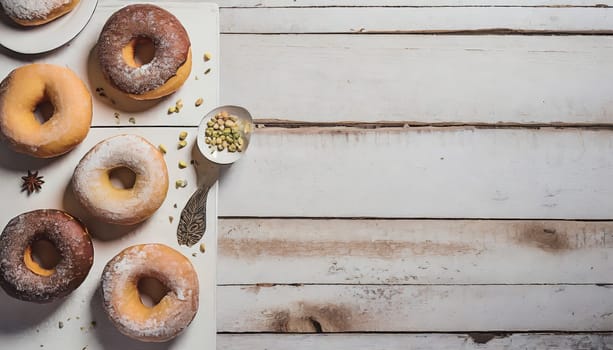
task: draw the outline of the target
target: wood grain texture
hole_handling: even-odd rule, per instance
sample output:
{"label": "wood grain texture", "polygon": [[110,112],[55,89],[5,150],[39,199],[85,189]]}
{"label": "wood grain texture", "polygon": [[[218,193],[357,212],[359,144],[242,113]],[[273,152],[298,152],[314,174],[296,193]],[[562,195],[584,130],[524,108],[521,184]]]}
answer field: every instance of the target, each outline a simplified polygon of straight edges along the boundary
{"label": "wood grain texture", "polygon": [[302,286],[217,286],[218,308],[217,326],[219,332],[296,332],[300,333],[329,332],[427,332],[510,331],[609,331],[613,320],[613,288],[590,285],[522,285],[428,286],[341,285],[306,285]]}
{"label": "wood grain texture", "polygon": [[613,246],[613,222],[531,221],[480,221],[458,220],[443,221],[423,220],[319,220],[297,219],[221,219],[219,223],[218,284],[296,283],[412,284],[474,284],[583,283],[613,283],[613,262],[608,256]]}
{"label": "wood grain texture", "polygon": [[288,349],[301,350],[336,350],[341,349],[364,350],[475,350],[534,350],[551,349],[595,350],[593,349],[608,350],[613,349],[613,337],[612,333],[566,334],[556,334],[544,333],[499,335],[486,333],[484,334],[339,334],[221,334],[217,336],[217,345],[219,350],[284,350]]}
{"label": "wood grain texture", "polygon": [[613,68],[613,36],[466,36],[396,35],[223,35],[221,42],[223,79],[221,83],[222,104],[237,103],[246,106],[257,119],[281,119],[304,122],[329,123],[342,121],[369,122],[383,121],[416,124],[456,123],[487,124],[613,124]]}
{"label": "wood grain texture", "polygon": [[[352,217],[441,218],[611,219],[613,215],[613,181],[613,130],[594,131],[575,129],[547,129],[397,128],[370,130],[351,128],[304,128],[296,129],[262,128],[253,134],[249,153],[225,172],[220,183],[219,216],[297,217]],[[244,200],[246,195],[264,200]]]}
{"label": "wood grain texture", "polygon": [[509,32],[564,33],[613,33],[613,8],[563,8],[481,7],[396,8],[374,7],[333,7],[331,8],[245,8],[221,9],[220,33],[379,33],[383,32],[404,33],[447,33],[451,32],[504,30]]}

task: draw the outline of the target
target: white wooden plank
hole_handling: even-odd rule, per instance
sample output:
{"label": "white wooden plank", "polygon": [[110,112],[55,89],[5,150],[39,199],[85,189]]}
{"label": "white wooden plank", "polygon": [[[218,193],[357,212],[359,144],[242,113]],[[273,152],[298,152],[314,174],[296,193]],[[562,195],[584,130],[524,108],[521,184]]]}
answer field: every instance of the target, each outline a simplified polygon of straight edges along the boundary
{"label": "white wooden plank", "polygon": [[330,8],[238,8],[221,10],[222,18],[220,32],[225,33],[331,33],[426,32],[430,33],[502,29],[523,32],[564,32],[587,33],[613,33],[613,8],[591,8],[553,7],[533,8],[511,7],[447,7],[431,8],[339,7]]}
{"label": "white wooden plank", "polygon": [[[216,215],[216,187],[212,189],[207,202],[207,232],[203,241],[207,248],[205,255],[200,252],[197,246],[190,248],[177,245],[176,234],[180,213],[192,192],[197,188],[198,176],[203,177],[204,167],[197,170],[192,166],[185,169],[178,169],[178,160],[190,161],[198,152],[194,153],[196,128],[100,128],[92,129],[86,139],[70,153],[54,159],[35,159],[12,153],[4,146],[0,148],[0,192],[3,198],[0,204],[0,230],[12,218],[26,211],[49,208],[62,209],[84,221],[93,239],[95,260],[88,277],[78,289],[61,301],[44,306],[14,300],[0,290],[0,340],[2,349],[38,349],[41,343],[45,349],[84,348],[92,350],[115,349],[151,349],[150,345],[132,340],[120,334],[110,322],[103,310],[99,292],[100,277],[106,262],[129,245],[155,242],[166,244],[187,256],[194,265],[199,276],[200,288],[200,305],[198,314],[192,324],[179,338],[167,345],[166,349],[193,349],[204,344],[208,347],[215,348],[215,288],[217,228]],[[70,183],[74,169],[83,155],[101,140],[122,133],[141,135],[155,145],[162,143],[168,145],[168,153],[164,156],[168,170],[170,185],[166,199],[153,216],[141,224],[126,226],[107,224],[93,218],[76,202]],[[29,170],[39,170],[45,181],[40,192],[29,196],[20,191],[21,177]],[[175,146],[181,130],[189,131],[188,146],[178,151]],[[174,187],[175,179],[187,179],[188,187],[178,189]],[[59,321],[64,322],[64,328],[58,329]],[[96,321],[96,327],[91,326],[90,321]],[[200,164],[205,164],[199,155]]]}
{"label": "white wooden plank", "polygon": [[521,331],[610,331],[613,314],[613,288],[590,285],[522,285],[421,286],[306,285],[302,286],[218,286],[218,308],[217,327],[220,332],[358,332],[363,331],[378,332]]}
{"label": "white wooden plank", "polygon": [[362,217],[443,218],[610,219],[613,215],[613,184],[610,180],[613,176],[613,130],[550,129],[394,128],[371,130],[352,128],[303,128],[297,129],[261,128],[254,134],[248,151],[244,157],[225,172],[221,182],[219,212],[221,216],[303,217]]}
{"label": "white wooden plank", "polygon": [[423,284],[487,284],[570,283],[613,283],[613,263],[608,254],[613,247],[613,222],[531,221],[472,221],[460,220],[442,221],[420,220],[319,220],[297,219],[222,219],[219,225],[218,284],[292,283]]}
{"label": "white wooden plank", "polygon": [[373,7],[377,6],[386,7],[399,7],[422,6],[426,7],[439,6],[599,6],[612,4],[610,0],[601,1],[595,0],[491,0],[362,0],[358,2],[354,0],[247,0],[216,0],[220,7],[224,8],[237,7],[330,7],[335,6],[358,7]]}
{"label": "white wooden plank", "polygon": [[[459,6],[522,6],[541,7],[548,6],[552,7],[573,6],[584,6],[605,7],[613,4],[612,0],[360,0],[359,2],[354,0],[182,0],[186,2],[210,2],[218,4],[219,8],[252,7],[260,8],[271,7],[377,7],[413,7],[417,6],[424,7]],[[134,0],[101,0],[101,2],[112,1],[117,1],[130,2]]]}
{"label": "white wooden plank", "polygon": [[601,349],[613,349],[613,335],[609,333],[558,334],[542,333],[499,335],[485,333],[469,335],[465,334],[316,334],[218,334],[217,339],[218,350],[284,350],[288,349],[301,350],[317,349],[322,350],[342,350],[346,349],[359,350],[474,350],[527,350],[560,349],[586,350]]}
{"label": "white wooden plank", "polygon": [[397,121],[413,123],[507,123],[516,124],[573,123],[612,124],[613,118],[613,62],[613,36],[485,36],[365,35],[222,35],[222,72],[221,97],[224,104],[240,104],[246,106],[256,118],[273,118],[312,122],[356,121],[360,122]]}

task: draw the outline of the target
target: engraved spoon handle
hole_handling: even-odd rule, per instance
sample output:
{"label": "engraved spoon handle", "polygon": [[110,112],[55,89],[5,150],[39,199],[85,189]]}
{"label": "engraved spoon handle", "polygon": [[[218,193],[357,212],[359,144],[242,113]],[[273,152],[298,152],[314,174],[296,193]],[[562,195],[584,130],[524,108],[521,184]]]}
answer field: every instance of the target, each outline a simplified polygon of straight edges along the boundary
{"label": "engraved spoon handle", "polygon": [[205,182],[194,192],[187,202],[181,213],[180,219],[177,230],[177,240],[180,245],[185,245],[189,247],[193,246],[201,240],[206,230],[206,204],[209,191],[214,183]]}

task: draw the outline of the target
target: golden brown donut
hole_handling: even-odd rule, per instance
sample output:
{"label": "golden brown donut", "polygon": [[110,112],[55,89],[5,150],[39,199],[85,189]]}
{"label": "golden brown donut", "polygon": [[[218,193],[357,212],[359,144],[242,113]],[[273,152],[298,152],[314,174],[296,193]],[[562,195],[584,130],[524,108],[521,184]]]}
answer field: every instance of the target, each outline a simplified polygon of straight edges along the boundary
{"label": "golden brown donut", "polygon": [[[161,205],[166,197],[168,189],[168,177],[166,164],[160,151],[141,136],[125,134],[112,137],[102,141],[95,146],[81,159],[74,172],[72,182],[72,187],[76,198],[89,212],[93,216],[108,223],[126,225],[135,224],[143,221],[150,217]],[[135,182],[132,188],[120,189],[113,186],[110,180],[110,173],[114,168],[124,167],[130,169],[135,175]]]}
{"label": "golden brown donut", "polygon": [[[135,100],[147,100],[156,99],[173,93],[184,83],[191,71],[191,44],[186,30],[175,16],[160,7],[146,4],[136,4],[127,6],[117,11],[108,19],[101,32],[97,46],[97,52],[101,70],[109,82],[119,90]],[[155,52],[152,61],[139,66],[135,61],[134,56],[135,47],[139,42],[149,38],[153,43]]]}
{"label": "golden brown donut", "polygon": [[[47,303],[66,296],[74,290],[81,284],[88,274],[93,262],[93,246],[86,228],[76,219],[63,211],[51,209],[45,209],[24,213],[10,220],[0,236],[0,286],[11,296],[21,300],[39,303]],[[32,257],[32,245],[39,240],[46,240],[52,243],[59,252],[61,258],[58,264],[52,269],[47,269],[39,265]]]}
{"label": "golden brown donut", "polygon": [[[195,316],[199,306],[199,286],[197,274],[189,260],[179,252],[163,244],[144,244],[130,247],[125,249],[107,263],[103,271],[101,283],[104,308],[109,318],[121,333],[138,340],[148,342],[162,342],[167,341],[175,337],[189,325]],[[169,291],[157,304],[151,307],[145,306],[140,299],[138,288],[138,281],[146,277],[156,279],[164,285]]]}
{"label": "golden brown donut", "polygon": [[[41,158],[48,158],[58,156],[71,150],[79,144],[88,134],[92,117],[92,98],[85,85],[74,72],[65,67],[48,64],[29,64],[13,70],[0,84],[0,134],[10,145],[15,151]],[[38,105],[46,101],[50,102],[54,108],[53,116],[42,124],[36,118],[34,113]]]}
{"label": "golden brown donut", "polygon": [[0,4],[7,16],[17,23],[23,26],[35,26],[47,23],[56,19],[73,10],[78,4],[80,0],[0,0]]}

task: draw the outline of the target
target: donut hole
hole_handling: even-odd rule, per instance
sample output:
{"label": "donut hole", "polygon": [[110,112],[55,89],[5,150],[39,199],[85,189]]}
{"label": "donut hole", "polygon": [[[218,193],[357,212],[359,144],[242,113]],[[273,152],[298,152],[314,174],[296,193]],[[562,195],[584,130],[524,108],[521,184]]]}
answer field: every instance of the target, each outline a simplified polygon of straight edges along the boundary
{"label": "donut hole", "polygon": [[55,272],[55,268],[61,260],[61,254],[55,245],[47,239],[38,239],[31,243],[26,249],[24,256],[24,260],[27,267],[33,272],[42,276],[49,276]]}
{"label": "donut hole", "polygon": [[52,118],[55,112],[55,107],[47,97],[46,97],[38,103],[35,107],[34,114],[35,119],[42,125]]}
{"label": "donut hole", "polygon": [[136,38],[131,40],[127,46],[123,48],[123,53],[124,59],[130,66],[135,67],[140,67],[151,62],[155,55],[155,46],[154,41],[150,38],[146,36],[139,36]]}
{"label": "donut hole", "polygon": [[158,304],[163,298],[170,290],[166,285],[157,279],[152,277],[142,277],[138,282],[137,286],[141,302],[144,306],[148,307],[152,307]]}
{"label": "donut hole", "polygon": [[134,187],[136,180],[136,173],[129,168],[121,166],[123,167],[117,167],[109,171],[109,179],[113,187],[117,189],[131,189]]}

